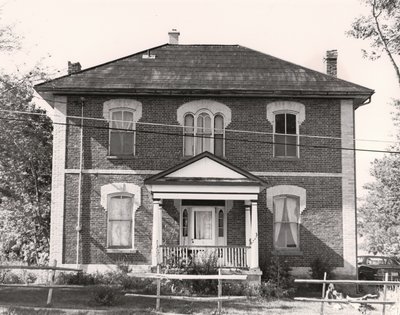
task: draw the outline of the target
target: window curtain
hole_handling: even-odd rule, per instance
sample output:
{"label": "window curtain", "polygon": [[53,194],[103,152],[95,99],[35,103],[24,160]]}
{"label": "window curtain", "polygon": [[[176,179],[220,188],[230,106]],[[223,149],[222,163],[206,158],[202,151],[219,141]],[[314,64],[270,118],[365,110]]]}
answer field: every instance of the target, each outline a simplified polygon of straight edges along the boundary
{"label": "window curtain", "polygon": [[212,215],[211,211],[196,211],[195,214],[195,239],[212,239]]}
{"label": "window curtain", "polygon": [[130,247],[132,244],[132,220],[133,198],[126,196],[118,196],[110,198],[109,221],[109,245],[111,246]]}
{"label": "window curtain", "polygon": [[288,197],[278,198],[274,199],[275,226],[275,233],[274,237],[275,241],[275,246],[279,248],[294,247],[298,247],[298,227],[299,205],[297,199]]}

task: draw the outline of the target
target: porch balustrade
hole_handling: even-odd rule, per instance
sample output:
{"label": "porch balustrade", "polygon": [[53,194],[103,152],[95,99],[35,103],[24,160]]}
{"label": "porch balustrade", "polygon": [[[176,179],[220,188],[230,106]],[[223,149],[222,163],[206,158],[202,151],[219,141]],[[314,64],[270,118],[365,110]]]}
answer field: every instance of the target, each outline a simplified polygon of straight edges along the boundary
{"label": "porch balustrade", "polygon": [[162,245],[159,246],[158,257],[159,263],[165,264],[173,267],[188,266],[190,263],[195,262],[209,261],[211,259],[215,259],[217,267],[230,268],[249,268],[247,258],[250,246],[184,246],[186,245],[174,246]]}

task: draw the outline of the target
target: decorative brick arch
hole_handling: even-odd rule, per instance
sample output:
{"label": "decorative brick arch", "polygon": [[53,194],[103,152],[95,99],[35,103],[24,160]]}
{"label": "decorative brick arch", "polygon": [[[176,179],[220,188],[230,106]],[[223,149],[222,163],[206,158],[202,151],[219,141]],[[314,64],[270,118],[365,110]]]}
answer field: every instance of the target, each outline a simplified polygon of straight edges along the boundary
{"label": "decorative brick arch", "polygon": [[112,99],[103,103],[103,116],[106,120],[110,120],[110,111],[114,109],[120,108],[129,109],[135,112],[134,119],[136,123],[142,116],[142,103],[138,101],[131,99]]}
{"label": "decorative brick arch", "polygon": [[133,201],[133,214],[140,207],[141,203],[141,190],[140,186],[130,183],[110,183],[112,184],[108,184],[101,187],[101,205],[107,212],[108,204],[108,195],[118,193],[126,193],[130,194],[134,196]]}
{"label": "decorative brick arch", "polygon": [[303,188],[298,186],[290,185],[279,185],[267,188],[266,193],[266,201],[267,207],[271,212],[273,208],[273,199],[275,196],[284,195],[290,195],[299,197],[300,205],[300,214],[305,210],[306,206],[306,189]]}
{"label": "decorative brick arch", "polygon": [[275,118],[275,114],[279,112],[291,112],[297,115],[297,119],[299,126],[305,119],[305,108],[304,104],[298,102],[286,101],[276,101],[278,102],[274,102],[267,104],[266,109],[267,120],[272,124],[274,124]]}
{"label": "decorative brick arch", "polygon": [[232,118],[231,110],[229,107],[222,103],[217,102],[212,100],[198,100],[196,101],[192,101],[184,104],[180,106],[177,110],[177,120],[180,125],[184,126],[184,118],[186,114],[191,113],[194,115],[199,112],[203,110],[209,112],[214,116],[218,114],[222,114],[224,121],[224,127],[228,126],[231,122],[231,116]]}

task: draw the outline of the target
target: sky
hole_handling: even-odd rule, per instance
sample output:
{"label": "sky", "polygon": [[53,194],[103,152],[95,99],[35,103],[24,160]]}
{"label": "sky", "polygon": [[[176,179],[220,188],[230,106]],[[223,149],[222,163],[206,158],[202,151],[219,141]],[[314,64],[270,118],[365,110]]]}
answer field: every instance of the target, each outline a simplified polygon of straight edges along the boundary
{"label": "sky", "polygon": [[[363,59],[361,49],[369,48],[367,43],[345,36],[353,20],[367,9],[357,0],[265,0],[261,1],[247,0],[175,0],[154,1],[116,0],[0,0],[0,23],[13,24],[16,33],[24,37],[22,52],[0,56],[0,65],[10,70],[28,68],[39,61],[61,75],[66,73],[67,61],[78,62],[86,68],[112,60],[168,42],[168,31],[174,28],[180,31],[180,44],[239,44],[321,72],[325,72],[324,56],[327,50],[338,49],[338,77],[375,90],[371,103],[356,110],[356,139],[392,141],[394,131],[390,113],[392,109],[390,105],[391,99],[400,97],[395,74],[386,56],[376,61]],[[357,152],[357,196],[364,196],[363,185],[372,180],[369,174],[370,164],[373,159],[383,157],[381,153]],[[357,141],[357,147],[384,150],[390,143],[385,142]]]}

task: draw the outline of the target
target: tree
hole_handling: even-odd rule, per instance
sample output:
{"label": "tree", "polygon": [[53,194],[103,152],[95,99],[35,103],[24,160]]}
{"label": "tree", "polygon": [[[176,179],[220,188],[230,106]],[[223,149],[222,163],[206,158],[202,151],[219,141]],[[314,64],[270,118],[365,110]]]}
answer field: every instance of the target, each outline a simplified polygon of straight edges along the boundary
{"label": "tree", "polygon": [[[364,237],[366,249],[370,252],[400,256],[400,154],[396,153],[387,154],[382,158],[373,160],[371,174],[375,181],[364,186],[367,191],[366,197],[359,209],[358,218],[358,224],[359,234]],[[400,152],[400,99],[394,102],[395,110],[393,114],[393,121],[398,131],[396,144],[392,145],[389,149],[394,152]]]}
{"label": "tree", "polygon": [[[0,217],[0,258],[24,260],[28,263],[36,263],[46,261],[48,254],[50,215],[51,156],[52,148],[52,125],[50,119],[44,115],[42,110],[37,109],[32,101],[34,96],[33,83],[44,75],[38,67],[28,73],[22,74],[18,72],[13,74],[0,70]],[[12,52],[20,47],[19,37],[15,36],[10,27],[0,27],[0,52]],[[35,113],[39,115],[16,114],[15,111]]]}
{"label": "tree", "polygon": [[382,53],[387,55],[395,71],[400,86],[400,72],[398,60],[395,59],[399,57],[400,51],[400,0],[363,0],[369,10],[369,14],[357,18],[353,23],[351,29],[347,34],[355,38],[365,40],[370,42],[370,51],[363,50],[364,56],[374,60],[381,57]]}

